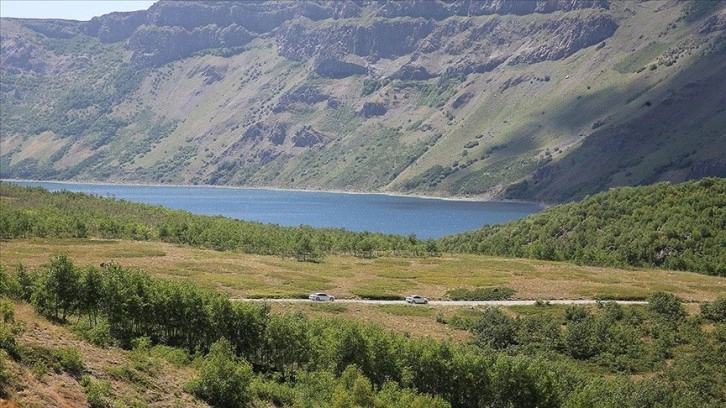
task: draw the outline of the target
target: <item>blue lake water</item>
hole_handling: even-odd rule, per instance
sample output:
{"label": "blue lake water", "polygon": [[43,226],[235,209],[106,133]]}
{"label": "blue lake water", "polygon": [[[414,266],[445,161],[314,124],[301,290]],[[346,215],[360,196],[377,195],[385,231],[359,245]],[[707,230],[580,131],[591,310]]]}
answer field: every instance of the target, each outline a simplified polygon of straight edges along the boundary
{"label": "blue lake water", "polygon": [[376,194],[361,194],[234,188],[183,186],[158,186],[103,184],[89,184],[13,181],[17,185],[42,187],[51,191],[67,190],[185,210],[195,214],[220,215],[237,219],[290,226],[309,225],[315,227],[343,228],[354,231],[366,231],[406,235],[413,234],[420,238],[434,238],[476,229],[486,224],[496,224],[519,219],[543,209],[540,205],[529,203],[486,201],[467,201],[395,196]]}

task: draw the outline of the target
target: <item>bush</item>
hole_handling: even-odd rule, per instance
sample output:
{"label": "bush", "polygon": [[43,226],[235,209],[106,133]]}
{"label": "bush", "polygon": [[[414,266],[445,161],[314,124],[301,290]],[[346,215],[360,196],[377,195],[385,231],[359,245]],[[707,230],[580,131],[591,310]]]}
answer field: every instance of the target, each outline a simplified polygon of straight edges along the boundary
{"label": "bush", "polygon": [[81,386],[83,387],[87,397],[88,403],[90,408],[105,408],[113,406],[108,400],[108,398],[111,394],[111,384],[106,381],[93,381],[88,375],[84,375],[81,379]]}
{"label": "bush", "polygon": [[259,400],[272,402],[276,406],[291,406],[294,402],[295,394],[294,390],[290,385],[272,380],[264,380],[256,378],[251,385],[251,391]]}
{"label": "bush", "polygon": [[477,289],[458,288],[453,290],[447,291],[446,296],[452,300],[460,301],[478,301],[501,300],[508,299],[515,293],[514,289],[506,287],[489,287],[487,288],[475,288]]}
{"label": "bush", "polygon": [[394,294],[386,293],[369,292],[361,291],[353,291],[353,294],[363,299],[372,300],[405,300],[404,296]]}
{"label": "bush", "polygon": [[54,353],[62,370],[74,376],[79,376],[85,368],[83,357],[78,349],[71,347],[59,349]]}
{"label": "bush", "polygon": [[517,321],[506,315],[498,308],[485,308],[482,318],[475,324],[472,330],[477,344],[492,347],[496,349],[503,349],[516,344]]}
{"label": "bush", "polygon": [[684,319],[686,316],[686,312],[679,299],[671,293],[663,292],[654,292],[648,299],[648,310],[658,316],[667,320],[675,322]]}
{"label": "bush", "polygon": [[7,323],[11,323],[14,321],[14,317],[15,313],[13,304],[8,300],[4,299],[0,299],[0,322]]}
{"label": "bush", "polygon": [[726,322],[726,297],[719,297],[713,302],[708,302],[701,304],[700,308],[702,316],[706,319],[715,322],[719,322],[723,323]]}
{"label": "bush", "polygon": [[244,360],[240,360],[234,353],[230,342],[224,338],[213,343],[208,354],[203,358],[199,371],[199,376],[186,385],[187,391],[202,399],[211,405],[217,407],[241,407],[251,401],[251,394],[249,388],[252,377],[252,366]]}
{"label": "bush", "polygon": [[113,340],[110,333],[110,329],[108,324],[105,320],[91,327],[84,323],[81,323],[71,326],[71,331],[77,334],[87,341],[99,347],[105,347],[111,344]]}
{"label": "bush", "polygon": [[0,398],[8,398],[7,390],[5,388],[12,378],[12,376],[8,370],[5,364],[5,360],[7,355],[4,350],[0,350]]}

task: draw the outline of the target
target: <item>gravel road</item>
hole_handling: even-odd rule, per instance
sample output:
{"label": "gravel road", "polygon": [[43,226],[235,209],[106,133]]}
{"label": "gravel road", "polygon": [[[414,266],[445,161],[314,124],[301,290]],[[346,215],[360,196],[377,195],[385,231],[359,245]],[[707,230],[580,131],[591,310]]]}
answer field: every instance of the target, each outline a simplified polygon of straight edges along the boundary
{"label": "gravel road", "polygon": [[[402,300],[374,300],[352,299],[337,299],[332,302],[316,302],[306,299],[258,299],[236,298],[232,301],[276,302],[277,303],[330,303],[363,304],[383,305],[404,304],[408,304]],[[537,300],[507,300],[485,301],[454,301],[430,300],[427,305],[438,306],[511,306],[534,305]],[[571,300],[539,300],[542,302],[553,304],[577,304],[581,305],[590,304],[595,304],[599,301],[594,300],[580,299],[573,299]],[[616,303],[626,305],[640,304],[643,305],[648,303],[645,301],[616,301]]]}

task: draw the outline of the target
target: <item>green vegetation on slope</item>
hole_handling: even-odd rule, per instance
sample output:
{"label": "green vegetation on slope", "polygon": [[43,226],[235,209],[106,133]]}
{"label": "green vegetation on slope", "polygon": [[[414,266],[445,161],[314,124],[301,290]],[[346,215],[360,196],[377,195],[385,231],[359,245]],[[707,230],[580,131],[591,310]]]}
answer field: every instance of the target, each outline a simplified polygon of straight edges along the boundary
{"label": "green vegetation on slope", "polygon": [[407,237],[366,232],[357,233],[339,229],[315,229],[306,226],[287,227],[235,220],[229,218],[194,215],[184,211],[169,210],[162,207],[139,204],[126,201],[63,191],[52,193],[40,188],[26,188],[0,183],[0,239],[8,239],[28,237],[126,239],[141,240],[157,240],[219,250],[240,250],[248,253],[280,255],[294,257],[302,261],[315,261],[330,253],[352,254],[361,257],[372,257],[376,252],[412,256],[438,255],[437,243],[432,240],[420,240],[412,235]]}
{"label": "green vegetation on slope", "polygon": [[[0,271],[0,296],[31,302],[39,313],[62,324],[78,320],[75,330],[88,339],[106,338],[124,347],[134,347],[136,366],[120,366],[113,370],[119,377],[138,378],[140,369],[150,374],[148,358],[154,344],[166,347],[164,354],[177,364],[189,365],[185,352],[198,355],[191,367],[198,373],[185,389],[215,406],[242,405],[264,406],[268,403],[298,407],[302,403],[344,406],[404,407],[413,404],[446,407],[563,407],[721,406],[726,400],[724,364],[726,355],[725,298],[702,306],[702,313],[690,318],[677,298],[667,293],[655,292],[646,308],[604,304],[595,308],[535,306],[512,318],[511,313],[492,308],[478,313],[471,328],[475,341],[469,345],[429,339],[414,339],[373,326],[332,318],[310,318],[298,313],[273,314],[267,305],[232,302],[218,294],[202,291],[187,283],[152,279],[144,272],[109,263],[100,269],[91,266],[80,269],[64,255],[53,255],[46,266],[33,273],[9,275]],[[38,349],[44,358],[15,342],[18,329],[12,324],[12,307],[3,299],[4,317],[0,332],[0,357],[28,365],[40,360],[78,377],[86,372],[82,357],[72,351]],[[80,377],[90,401],[93,381],[87,377]],[[646,374],[639,379],[628,378],[628,374]],[[10,377],[0,363],[0,376]],[[109,389],[95,397],[106,400]],[[187,350],[172,353],[168,347],[177,347]]]}
{"label": "green vegetation on slope", "polygon": [[726,179],[711,178],[674,185],[662,183],[650,186],[618,188],[589,197],[579,202],[552,207],[522,220],[502,225],[486,226],[479,230],[443,238],[437,241],[367,232],[356,233],[339,229],[314,229],[310,227],[285,227],[214,217],[193,215],[186,212],[69,192],[51,193],[39,188],[24,188],[0,183],[0,237],[5,239],[34,237],[77,238],[93,237],[115,239],[158,240],[220,250],[240,250],[248,253],[271,254],[294,257],[302,261],[318,261],[327,254],[353,254],[360,257],[372,257],[378,254],[401,256],[436,256],[442,251],[476,253],[572,262],[596,266],[631,267],[651,267],[691,271],[726,277]]}
{"label": "green vegetation on slope", "polygon": [[486,226],[479,230],[443,238],[440,242],[444,250],[575,262],[591,265],[626,267],[657,267],[669,269],[695,271],[711,275],[726,276],[726,179],[711,178],[679,184],[659,183],[651,186],[618,188],[586,198],[579,202],[551,207],[539,213],[518,221],[502,225]]}

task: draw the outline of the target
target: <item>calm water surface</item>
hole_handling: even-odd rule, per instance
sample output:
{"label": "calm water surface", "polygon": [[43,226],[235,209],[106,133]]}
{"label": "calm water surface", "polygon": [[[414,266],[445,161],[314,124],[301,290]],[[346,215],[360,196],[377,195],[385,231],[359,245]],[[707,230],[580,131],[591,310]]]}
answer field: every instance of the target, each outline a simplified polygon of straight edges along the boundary
{"label": "calm water surface", "polygon": [[17,185],[42,187],[52,191],[67,190],[185,210],[196,214],[221,215],[237,219],[290,226],[307,225],[315,227],[328,227],[343,228],[354,231],[368,231],[406,235],[413,234],[420,238],[434,238],[476,229],[485,224],[494,224],[519,219],[543,209],[540,205],[527,203],[462,201],[393,196],[377,194],[357,194],[255,189],[208,187],[121,185],[111,184],[88,184],[41,182],[16,182]]}

